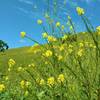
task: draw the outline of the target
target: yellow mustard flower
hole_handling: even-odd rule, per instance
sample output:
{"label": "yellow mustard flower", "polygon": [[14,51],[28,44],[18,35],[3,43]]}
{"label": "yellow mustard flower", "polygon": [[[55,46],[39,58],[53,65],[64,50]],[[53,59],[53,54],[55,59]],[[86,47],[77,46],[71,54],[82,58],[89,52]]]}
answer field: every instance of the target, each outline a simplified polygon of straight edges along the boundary
{"label": "yellow mustard flower", "polygon": [[100,35],[100,32],[97,32],[97,35]]}
{"label": "yellow mustard flower", "polygon": [[61,61],[63,58],[63,56],[59,55],[58,57],[58,61]]}
{"label": "yellow mustard flower", "polygon": [[56,38],[52,36],[48,36],[48,41],[50,42],[54,42],[58,40]]}
{"label": "yellow mustard flower", "polygon": [[42,20],[38,19],[40,20],[37,20],[37,24],[41,25],[43,23]]}
{"label": "yellow mustard flower", "polygon": [[45,83],[44,79],[41,79],[39,84],[42,85],[46,84]]}
{"label": "yellow mustard flower", "polygon": [[44,55],[47,57],[51,57],[53,53],[52,52],[51,50],[47,50]]}
{"label": "yellow mustard flower", "polygon": [[27,88],[31,86],[31,82],[27,81],[26,81],[25,85]]}
{"label": "yellow mustard flower", "polygon": [[69,36],[65,35],[62,37],[62,40],[66,40],[68,37]]}
{"label": "yellow mustard flower", "polygon": [[97,26],[96,29],[99,33],[100,31],[100,26]]}
{"label": "yellow mustard flower", "polygon": [[96,26],[97,34],[100,35],[100,26],[98,26],[97,28]]}
{"label": "yellow mustard flower", "polygon": [[83,8],[79,7],[77,7],[76,10],[79,16],[80,15],[81,16],[82,14],[83,16],[85,12]]}
{"label": "yellow mustard flower", "polygon": [[56,22],[56,27],[60,27],[60,22]]}
{"label": "yellow mustard flower", "polygon": [[63,25],[62,24],[61,29],[64,30],[65,26]]}
{"label": "yellow mustard flower", "polygon": [[13,60],[15,59],[9,59],[8,64],[9,67],[11,67],[15,65],[17,63]]}
{"label": "yellow mustard flower", "polygon": [[59,83],[63,83],[65,79],[64,75],[62,74],[61,73],[58,77],[58,79],[57,79]]}
{"label": "yellow mustard flower", "polygon": [[25,86],[25,80],[22,80],[20,83],[21,88],[23,88],[24,90]]}
{"label": "yellow mustard flower", "polygon": [[48,33],[44,32],[42,35],[43,38],[47,38],[48,37]]}
{"label": "yellow mustard flower", "polygon": [[28,67],[35,67],[35,64],[33,63],[31,64],[29,64]]}
{"label": "yellow mustard flower", "polygon": [[20,34],[23,39],[26,35],[26,32],[21,32]]}
{"label": "yellow mustard flower", "polygon": [[0,92],[6,91],[5,90],[5,85],[4,84],[0,84]]}
{"label": "yellow mustard flower", "polygon": [[80,47],[83,47],[84,45],[81,41],[79,44]]}
{"label": "yellow mustard flower", "polygon": [[78,53],[76,54],[81,57],[83,54],[83,49],[79,49]]}
{"label": "yellow mustard flower", "polygon": [[22,67],[18,67],[17,71],[19,72],[24,70],[23,69]]}
{"label": "yellow mustard flower", "polygon": [[47,85],[51,87],[52,86],[55,84],[55,80],[54,77],[49,77],[47,81]]}
{"label": "yellow mustard flower", "polygon": [[59,48],[60,51],[63,51],[65,49],[64,46],[65,45],[61,45]]}

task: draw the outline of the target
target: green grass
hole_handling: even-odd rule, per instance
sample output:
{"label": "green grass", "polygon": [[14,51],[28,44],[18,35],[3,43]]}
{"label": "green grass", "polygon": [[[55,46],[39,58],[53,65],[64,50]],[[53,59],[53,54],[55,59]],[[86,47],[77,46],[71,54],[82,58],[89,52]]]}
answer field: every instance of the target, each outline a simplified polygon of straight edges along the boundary
{"label": "green grass", "polygon": [[[95,46],[95,45],[92,40],[88,33],[82,34],[84,33],[80,33],[78,36],[77,42],[73,42],[71,43],[67,42],[63,44],[59,42],[55,42],[49,45],[50,44],[45,45],[44,48],[38,46],[33,48],[31,52],[30,51],[32,47],[27,47],[12,49],[10,49],[4,53],[0,53],[0,79],[1,83],[5,84],[5,91],[1,92],[0,95],[0,100],[11,100],[12,97],[12,100],[50,100],[99,100],[98,97],[98,92],[100,84],[100,57],[98,62],[96,62],[97,60],[96,52],[96,48],[92,47]],[[21,80],[25,80],[31,82],[31,84],[29,87],[25,87],[24,89],[21,88],[20,83]],[[55,79],[55,83],[54,85],[50,87],[47,85],[47,81],[49,77],[54,77]],[[8,67],[8,63],[9,59],[13,59],[16,63],[11,69],[11,71],[8,71],[9,65]],[[54,53],[51,57],[47,57],[41,56],[48,50],[50,50]],[[60,73],[64,75],[64,81],[61,83],[58,82],[57,79]],[[80,58],[77,54],[79,50],[79,48],[83,50],[82,56]],[[37,82],[39,81],[44,78],[45,84],[41,85]],[[63,51],[59,51],[59,46],[61,46],[64,45],[64,49]],[[59,54],[60,55],[64,58],[63,59],[59,61],[57,58]],[[8,80],[5,80],[5,76],[9,76]],[[25,91],[28,91],[29,95],[25,95]],[[84,46],[80,47],[80,43],[84,44]],[[30,67],[28,66],[32,64],[36,66]],[[23,67],[22,68],[19,72],[18,69],[19,67]],[[58,47],[53,49],[52,45]],[[49,62],[46,65],[45,62]],[[74,47],[69,47],[71,45]],[[85,43],[88,42],[88,45]],[[91,47],[91,44],[94,45]],[[72,49],[72,52],[69,51]],[[33,51],[38,51],[36,52]]]}

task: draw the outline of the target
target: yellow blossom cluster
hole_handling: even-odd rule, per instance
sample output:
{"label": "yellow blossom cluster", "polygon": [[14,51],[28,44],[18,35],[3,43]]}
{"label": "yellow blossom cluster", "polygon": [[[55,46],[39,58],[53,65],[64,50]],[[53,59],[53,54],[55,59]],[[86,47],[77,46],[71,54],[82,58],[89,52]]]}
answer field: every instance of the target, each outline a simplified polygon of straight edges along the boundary
{"label": "yellow blossom cluster", "polygon": [[12,70],[11,69],[11,67],[13,67],[16,63],[13,59],[9,59],[8,64],[9,68],[8,66],[8,71]]}
{"label": "yellow blossom cluster", "polygon": [[41,25],[43,22],[43,21],[39,19],[38,21],[37,19],[37,24]]}
{"label": "yellow blossom cluster", "polygon": [[97,34],[100,35],[100,26],[99,26],[95,29],[97,30]]}
{"label": "yellow blossom cluster", "polygon": [[81,41],[79,44],[80,47],[84,47],[84,45]]}
{"label": "yellow blossom cluster", "polygon": [[0,84],[0,92],[6,91],[5,90],[5,85],[4,84]]}
{"label": "yellow blossom cluster", "polygon": [[64,75],[62,74],[61,73],[58,77],[58,79],[57,79],[59,83],[63,83],[65,79]]}
{"label": "yellow blossom cluster", "polygon": [[35,65],[34,63],[30,64],[29,63],[28,67],[33,67],[34,69]]}
{"label": "yellow blossom cluster", "polygon": [[43,38],[47,38],[48,37],[48,33],[44,32],[42,35]]}
{"label": "yellow blossom cluster", "polygon": [[40,80],[39,84],[42,85],[46,84],[45,83],[44,79],[40,79]]}
{"label": "yellow blossom cluster", "polygon": [[47,85],[51,87],[52,86],[55,84],[55,78],[53,77],[49,77],[47,81]]}
{"label": "yellow blossom cluster", "polygon": [[43,55],[46,57],[51,57],[53,54],[51,50],[47,50]]}
{"label": "yellow blossom cluster", "polygon": [[56,27],[60,27],[60,22],[56,22]]}
{"label": "yellow blossom cluster", "polygon": [[24,68],[20,67],[18,67],[17,70],[18,72],[23,71],[24,71]]}
{"label": "yellow blossom cluster", "polygon": [[64,45],[60,45],[62,46],[59,46],[59,50],[62,51],[65,49]]}
{"label": "yellow blossom cluster", "polygon": [[21,88],[24,88],[22,89],[27,88],[31,86],[31,82],[23,80],[21,80],[20,83]]}
{"label": "yellow blossom cluster", "polygon": [[69,36],[65,34],[62,38],[62,40],[66,40],[68,37]]}
{"label": "yellow blossom cluster", "polygon": [[[55,82],[56,84],[56,79],[53,77],[49,77],[47,81],[47,85],[50,87],[54,86]],[[64,74],[59,74],[57,80],[58,83],[63,83],[65,79],[65,78]]]}
{"label": "yellow blossom cluster", "polygon": [[58,40],[56,38],[52,36],[48,36],[47,38],[49,42],[54,42]]}
{"label": "yellow blossom cluster", "polygon": [[79,16],[80,15],[81,16],[82,14],[83,16],[85,12],[83,8],[79,7],[77,7],[76,10]]}
{"label": "yellow blossom cluster", "polygon": [[58,61],[59,61],[63,60],[63,56],[62,55],[58,55]]}
{"label": "yellow blossom cluster", "polygon": [[78,53],[77,54],[80,58],[82,56],[84,52],[83,53],[83,49],[79,49]]}
{"label": "yellow blossom cluster", "polygon": [[20,34],[23,39],[26,35],[26,32],[21,32]]}

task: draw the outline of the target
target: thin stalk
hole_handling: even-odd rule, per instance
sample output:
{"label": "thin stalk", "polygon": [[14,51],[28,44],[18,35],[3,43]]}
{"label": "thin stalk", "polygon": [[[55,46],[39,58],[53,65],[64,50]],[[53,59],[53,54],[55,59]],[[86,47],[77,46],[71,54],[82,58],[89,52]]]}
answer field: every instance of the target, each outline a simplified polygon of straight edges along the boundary
{"label": "thin stalk", "polygon": [[33,39],[28,36],[25,36],[25,37],[34,42],[40,45],[43,45],[41,44],[37,41]]}

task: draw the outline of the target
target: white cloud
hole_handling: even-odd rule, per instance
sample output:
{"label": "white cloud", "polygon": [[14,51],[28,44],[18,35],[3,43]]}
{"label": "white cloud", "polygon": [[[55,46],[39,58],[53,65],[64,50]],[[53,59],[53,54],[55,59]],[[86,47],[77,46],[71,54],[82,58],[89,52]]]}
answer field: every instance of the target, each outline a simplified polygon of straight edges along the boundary
{"label": "white cloud", "polygon": [[20,40],[17,42],[21,43],[25,43],[27,41],[23,40]]}
{"label": "white cloud", "polygon": [[20,7],[16,7],[17,9],[26,14],[30,13],[25,9]]}
{"label": "white cloud", "polygon": [[19,2],[25,3],[31,5],[33,5],[33,2],[28,0],[19,0]]}
{"label": "white cloud", "polygon": [[81,0],[82,2],[86,2],[88,4],[92,2],[96,2],[98,0]]}

